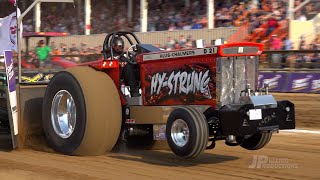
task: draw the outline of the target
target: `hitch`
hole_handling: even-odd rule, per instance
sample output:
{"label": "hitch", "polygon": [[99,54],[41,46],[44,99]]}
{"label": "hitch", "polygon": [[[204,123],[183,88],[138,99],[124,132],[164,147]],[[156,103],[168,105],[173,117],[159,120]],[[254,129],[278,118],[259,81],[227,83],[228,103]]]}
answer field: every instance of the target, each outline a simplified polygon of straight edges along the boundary
{"label": "hitch", "polygon": [[214,138],[208,140],[213,142],[211,142],[211,144],[205,149],[214,149],[216,145],[216,139]]}
{"label": "hitch", "polygon": [[214,149],[216,144],[214,141],[205,149]]}

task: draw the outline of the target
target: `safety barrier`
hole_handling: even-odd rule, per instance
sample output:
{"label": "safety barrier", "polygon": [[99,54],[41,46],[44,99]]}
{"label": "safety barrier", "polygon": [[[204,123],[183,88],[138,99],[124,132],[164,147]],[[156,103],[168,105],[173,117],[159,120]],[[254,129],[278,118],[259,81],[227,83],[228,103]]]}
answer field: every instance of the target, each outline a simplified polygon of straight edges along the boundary
{"label": "safety barrier", "polygon": [[269,71],[269,70],[276,71],[291,71],[291,72],[299,70],[309,71],[313,71],[315,68],[318,72],[319,71],[320,65],[320,50],[284,50],[280,51],[264,51],[260,58],[260,69],[266,70]]}
{"label": "safety barrier", "polygon": [[[152,44],[154,45],[163,46],[166,42],[168,37],[171,37],[173,39],[179,40],[180,35],[184,35],[185,39],[186,37],[191,36],[193,40],[196,39],[204,39],[206,44],[211,44],[212,40],[223,38],[226,40],[230,38],[234,33],[238,31],[239,27],[222,27],[224,28],[205,29],[195,30],[161,31],[141,33],[135,33],[142,43]],[[54,41],[56,46],[56,47],[60,47],[60,43],[64,43],[68,47],[70,48],[72,44],[76,44],[80,48],[80,43],[86,43],[86,47],[95,47],[102,46],[104,40],[107,34],[96,34],[94,35],[88,35],[90,36],[82,35],[75,35],[64,37],[52,37],[50,41]],[[44,38],[30,38],[29,42],[30,46],[30,49],[34,49],[36,46],[38,41]],[[25,50],[25,43],[23,43],[22,50]]]}

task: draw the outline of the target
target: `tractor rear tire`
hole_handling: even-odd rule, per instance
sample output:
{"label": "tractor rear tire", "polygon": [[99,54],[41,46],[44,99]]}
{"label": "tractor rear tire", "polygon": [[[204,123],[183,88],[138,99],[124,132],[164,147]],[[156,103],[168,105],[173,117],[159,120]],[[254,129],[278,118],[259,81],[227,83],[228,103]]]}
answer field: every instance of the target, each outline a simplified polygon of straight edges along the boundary
{"label": "tractor rear tire", "polygon": [[[112,79],[106,74],[95,70],[89,67],[72,67],[74,68],[67,69],[58,73],[52,78],[47,87],[43,102],[43,128],[48,144],[56,151],[64,154],[71,155],[87,156],[90,155],[100,155],[112,150],[112,149],[116,143],[120,133],[122,118],[121,104],[118,91]],[[68,111],[64,115],[58,114],[59,110],[52,108],[54,103],[55,97],[59,95],[59,91],[67,94],[67,98],[65,108],[61,111]],[[59,124],[64,121],[65,116],[69,117],[74,116],[75,121],[74,126],[67,126],[74,129],[66,136],[62,136],[63,128],[54,124]],[[75,113],[69,113],[68,101],[74,104]],[[53,121],[52,114],[56,115],[57,121]],[[62,102],[63,96],[58,102]],[[73,121],[68,121],[68,125]]]}
{"label": "tractor rear tire", "polygon": [[272,136],[272,133],[270,132],[268,133],[257,133],[253,135],[247,139],[244,139],[242,145],[241,143],[241,147],[242,147],[248,150],[257,150],[262,148],[268,144]]}
{"label": "tractor rear tire", "polygon": [[[186,158],[194,158],[201,154],[206,148],[208,143],[209,135],[208,125],[205,116],[200,112],[194,108],[188,106],[184,106],[173,110],[169,116],[168,121],[166,127],[166,135],[169,147],[175,154],[181,157]],[[185,136],[182,139],[181,136]]]}

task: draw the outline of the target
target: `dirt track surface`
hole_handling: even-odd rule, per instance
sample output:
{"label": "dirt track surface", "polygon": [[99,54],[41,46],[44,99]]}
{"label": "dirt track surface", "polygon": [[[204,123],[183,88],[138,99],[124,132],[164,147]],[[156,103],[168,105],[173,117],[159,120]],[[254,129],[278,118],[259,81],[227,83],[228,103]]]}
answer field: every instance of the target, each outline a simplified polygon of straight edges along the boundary
{"label": "dirt track surface", "polygon": [[[136,150],[107,154],[102,156],[90,157],[73,157],[30,150],[22,150],[10,152],[0,152],[0,179],[8,179],[12,180],[25,179],[127,179],[131,178],[136,179],[213,179],[217,178],[222,179],[272,179],[276,178],[285,179],[319,179],[320,175],[319,167],[320,155],[320,134],[316,135],[306,134],[294,134],[286,132],[280,134],[276,134],[266,148],[258,151],[251,151],[245,150],[240,147],[228,147],[222,142],[218,143],[216,149],[208,150],[202,155],[196,159],[192,160],[184,160],[177,157],[168,151],[156,151]],[[256,155],[262,155],[258,157],[268,157],[269,161],[266,166],[261,166],[261,168],[248,168]],[[289,168],[273,167],[283,164]]]}
{"label": "dirt track surface", "polygon": [[[106,154],[102,156],[86,157],[65,156],[54,153],[43,152],[30,149],[22,149],[9,152],[0,152],[0,179],[6,180],[43,179],[134,179],[276,179],[320,179],[320,173],[319,169],[320,161],[320,133],[316,134],[289,132],[280,132],[279,134],[275,134],[268,145],[263,149],[256,151],[251,151],[245,150],[240,147],[230,147],[225,145],[223,141],[218,142],[216,148],[212,150],[206,150],[204,154],[193,160],[185,160],[175,156],[172,152],[163,150],[162,151],[130,150],[124,148],[122,151]],[[288,99],[292,101],[296,104],[297,124],[300,129],[311,128],[316,129],[320,129],[320,119],[318,118],[320,114],[320,95],[290,94],[276,94],[276,99]],[[261,165],[256,164],[252,168],[248,167],[258,158]],[[263,164],[260,162],[268,162]]]}

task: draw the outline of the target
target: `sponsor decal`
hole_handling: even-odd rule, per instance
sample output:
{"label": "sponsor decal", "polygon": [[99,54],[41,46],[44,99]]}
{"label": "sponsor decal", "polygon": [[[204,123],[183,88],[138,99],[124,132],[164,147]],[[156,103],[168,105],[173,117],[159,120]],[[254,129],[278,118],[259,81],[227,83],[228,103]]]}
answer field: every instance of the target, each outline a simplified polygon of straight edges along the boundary
{"label": "sponsor decal", "polygon": [[295,78],[292,82],[292,90],[294,91],[306,89],[308,88],[310,81],[313,76],[311,75],[307,75],[306,78],[296,79]]}
{"label": "sponsor decal", "polygon": [[169,89],[168,95],[175,94],[182,94],[182,93],[186,94],[198,92],[199,92],[205,95],[203,96],[209,96],[206,98],[211,99],[211,98],[208,85],[210,80],[209,74],[209,70],[206,70],[208,71],[198,73],[194,71],[190,73],[189,73],[185,71],[171,72],[170,75],[166,73],[156,73],[158,74],[152,76],[151,85],[151,95],[156,94],[160,95],[160,90],[163,88],[168,87]]}
{"label": "sponsor decal", "polygon": [[277,88],[279,84],[279,79],[282,78],[282,75],[274,75],[276,76],[269,79],[263,79],[263,81],[262,85],[266,83],[270,85],[269,86],[270,89]]}
{"label": "sponsor decal", "polygon": [[11,112],[14,130],[14,135],[17,135],[18,133],[18,119],[17,104],[16,85],[15,75],[14,68],[14,63],[13,58],[12,51],[4,51],[5,59],[5,65],[7,80],[8,88],[8,92],[10,108]]}
{"label": "sponsor decal", "polygon": [[311,87],[311,91],[314,92],[320,91],[320,77],[319,75],[319,79],[316,79],[312,80]]}
{"label": "sponsor decal", "polygon": [[264,77],[264,75],[263,74],[259,74],[258,77],[258,87],[262,87],[263,85],[262,86],[261,81]]}
{"label": "sponsor decal", "polygon": [[196,56],[212,54],[216,54],[217,52],[217,47],[213,47],[211,48],[207,48],[191,50],[185,50],[170,52],[159,53],[155,54],[151,54],[143,55],[143,59],[144,61],[153,60],[166,59],[183,57]]}
{"label": "sponsor decal", "polygon": [[272,91],[280,91],[282,90],[286,80],[287,74],[285,73],[276,73],[260,72],[258,76],[258,88],[262,88],[265,83],[269,84],[269,90]]}
{"label": "sponsor decal", "polygon": [[147,83],[146,88],[146,98],[147,104],[158,104],[165,101],[172,100],[179,101],[183,103],[192,103],[198,101],[205,100],[209,100],[215,98],[215,84],[213,81],[213,73],[209,70],[210,68],[209,66],[202,64],[194,64],[192,65],[185,65],[185,68],[178,69],[165,72],[158,72],[147,75],[146,80]]}
{"label": "sponsor decal", "polygon": [[247,120],[245,119],[244,118],[243,125],[241,126],[245,127],[250,126]]}
{"label": "sponsor decal", "polygon": [[31,75],[33,74],[27,75],[26,74],[22,76],[21,77],[22,82],[27,82],[31,83],[40,82],[49,82],[54,75],[55,74],[51,74],[37,73],[39,74]]}
{"label": "sponsor decal", "polygon": [[15,46],[16,45],[17,37],[17,16],[15,15],[11,18],[9,28],[10,28],[9,35],[11,43]]}
{"label": "sponsor decal", "polygon": [[135,119],[126,119],[125,123],[128,124],[135,124]]}
{"label": "sponsor decal", "polygon": [[166,137],[166,125],[153,125],[153,139],[156,140],[167,140]]}
{"label": "sponsor decal", "polygon": [[240,54],[244,52],[244,47],[239,47],[238,50],[239,55]]}
{"label": "sponsor decal", "polygon": [[160,54],[160,59],[168,58],[173,57],[189,56],[191,56],[195,55],[195,51],[191,50],[187,50],[189,51],[184,51],[172,52]]}
{"label": "sponsor decal", "polygon": [[265,125],[271,121],[276,118],[276,115],[274,111],[272,114],[265,117],[260,121],[259,126],[260,127]]}

